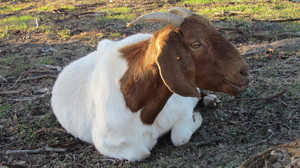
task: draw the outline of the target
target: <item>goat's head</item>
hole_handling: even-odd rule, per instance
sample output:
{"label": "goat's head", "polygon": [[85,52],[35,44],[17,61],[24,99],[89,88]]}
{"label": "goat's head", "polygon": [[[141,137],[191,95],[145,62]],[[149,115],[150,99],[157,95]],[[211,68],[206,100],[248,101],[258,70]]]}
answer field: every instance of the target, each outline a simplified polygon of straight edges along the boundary
{"label": "goat's head", "polygon": [[235,95],[243,91],[249,83],[248,74],[249,76],[249,67],[232,44],[216,31],[207,19],[190,11],[183,8],[174,7],[170,9],[168,13],[154,13],[143,15],[128,25],[143,21],[157,21],[172,24],[157,32],[153,37],[157,53],[156,62],[159,68],[160,74],[162,79],[169,90],[180,95],[185,96],[200,97],[196,87],[219,92],[223,92],[231,95]]}

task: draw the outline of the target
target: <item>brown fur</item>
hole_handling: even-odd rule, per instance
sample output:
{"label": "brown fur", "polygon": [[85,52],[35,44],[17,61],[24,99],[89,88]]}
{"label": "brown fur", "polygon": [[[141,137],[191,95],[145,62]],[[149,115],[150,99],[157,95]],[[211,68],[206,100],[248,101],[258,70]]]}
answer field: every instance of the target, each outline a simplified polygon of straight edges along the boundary
{"label": "brown fur", "polygon": [[[159,113],[173,92],[183,96],[199,97],[196,87],[209,90],[227,93],[233,95],[238,94],[241,90],[224,81],[226,80],[238,86],[243,85],[247,85],[249,81],[247,77],[249,71],[249,67],[232,45],[214,29],[208,20],[199,15],[195,15],[186,19],[179,28],[169,25],[154,34],[153,38],[125,47],[120,50],[123,56],[128,62],[128,69],[120,81],[127,107],[134,112],[142,109],[141,114],[141,119],[144,124],[152,124]],[[191,47],[194,42],[200,42],[201,46],[198,48]]]}
{"label": "brown fur", "polygon": [[131,111],[136,112],[143,108],[141,112],[141,119],[143,123],[148,124],[152,124],[159,113],[171,95],[172,94],[164,84],[159,75],[158,68],[155,62],[155,52],[149,52],[149,48],[154,47],[150,45],[149,46],[150,40],[146,40],[130,46],[128,46],[120,50],[121,53],[123,53],[123,57],[128,61],[128,69],[120,81],[121,85],[121,89],[124,95],[127,107],[129,107]]}

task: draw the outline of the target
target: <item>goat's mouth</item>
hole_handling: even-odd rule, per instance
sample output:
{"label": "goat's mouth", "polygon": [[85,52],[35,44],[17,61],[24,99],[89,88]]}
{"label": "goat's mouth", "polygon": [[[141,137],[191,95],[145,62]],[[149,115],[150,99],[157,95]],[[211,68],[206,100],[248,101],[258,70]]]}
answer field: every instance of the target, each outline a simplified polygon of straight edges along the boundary
{"label": "goat's mouth", "polygon": [[248,86],[248,84],[236,84],[232,82],[228,81],[230,80],[225,80],[225,84],[226,83],[236,90],[236,91],[241,92],[243,92]]}

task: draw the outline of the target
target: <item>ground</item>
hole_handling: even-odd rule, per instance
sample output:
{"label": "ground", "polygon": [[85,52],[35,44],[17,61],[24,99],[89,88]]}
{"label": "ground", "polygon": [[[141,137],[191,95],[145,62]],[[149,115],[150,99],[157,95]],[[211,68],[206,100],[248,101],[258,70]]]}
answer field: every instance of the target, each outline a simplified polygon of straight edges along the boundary
{"label": "ground", "polygon": [[[196,12],[202,14],[200,9],[217,5],[213,3],[197,5],[182,1],[121,1],[77,1],[71,1],[60,3],[55,0],[50,2],[44,1],[10,1],[2,0],[0,8],[1,30],[0,55],[0,167],[173,167],[237,167],[250,157],[267,149],[291,142],[295,142],[292,148],[297,150],[293,153],[285,152],[290,158],[299,159],[300,125],[300,50],[300,43],[296,33],[300,31],[300,26],[298,22],[270,22],[268,18],[258,22],[259,15],[240,13],[236,11],[221,11],[215,15],[203,12],[211,19],[213,25],[239,49],[244,59],[249,63],[251,70],[251,83],[245,92],[236,97],[216,93],[222,101],[221,105],[214,109],[197,108],[203,114],[204,122],[200,129],[193,135],[189,143],[180,147],[173,147],[168,134],[160,139],[158,143],[152,151],[150,157],[141,162],[133,163],[108,158],[102,155],[91,145],[80,141],[65,132],[59,124],[53,114],[50,105],[51,90],[57,75],[66,64],[95,50],[99,40],[107,38],[117,40],[138,32],[154,32],[165,25],[154,23],[145,23],[127,28],[126,23],[141,14],[156,11],[164,11],[173,6],[183,6]],[[293,41],[294,48],[276,45],[271,48],[269,44],[281,42],[287,39]],[[285,4],[291,3],[300,12],[299,4],[286,1]],[[21,24],[16,27],[12,24],[16,18]],[[240,4],[233,4],[226,1],[221,6]],[[292,15],[287,17],[278,19],[298,18]],[[246,5],[256,5],[250,1]],[[282,34],[290,31],[295,34]],[[279,5],[274,7],[283,10]],[[244,21],[239,17],[247,17]],[[257,17],[252,19],[247,18],[253,16]],[[239,18],[230,18],[231,15]],[[30,150],[26,152],[17,150]]]}

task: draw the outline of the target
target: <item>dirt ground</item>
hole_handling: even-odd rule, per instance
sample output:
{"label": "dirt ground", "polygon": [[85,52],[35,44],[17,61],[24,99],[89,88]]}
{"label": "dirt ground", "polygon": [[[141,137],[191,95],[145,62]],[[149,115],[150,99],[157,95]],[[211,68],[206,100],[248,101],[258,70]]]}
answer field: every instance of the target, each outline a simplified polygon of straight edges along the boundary
{"label": "dirt ground", "polygon": [[[216,27],[234,27],[240,29],[219,29],[221,33],[227,38],[243,53],[247,53],[243,56],[251,68],[251,83],[248,89],[240,96],[234,97],[217,93],[222,101],[222,105],[215,109],[196,108],[203,114],[204,122],[200,129],[193,135],[189,143],[180,147],[173,146],[168,135],[161,138],[156,146],[152,151],[150,157],[139,163],[133,163],[108,158],[98,153],[92,145],[80,141],[65,132],[56,120],[52,112],[50,105],[51,90],[58,73],[66,65],[72,61],[94,50],[99,40],[106,38],[117,40],[138,32],[151,32],[164,25],[152,23],[142,24],[127,28],[126,21],[116,19],[100,21],[94,16],[80,14],[91,11],[104,4],[89,4],[67,13],[43,13],[44,18],[39,21],[41,25],[55,25],[58,30],[68,28],[71,32],[69,37],[62,38],[55,33],[45,35],[45,31],[38,29],[28,32],[20,31],[0,42],[0,59],[7,59],[12,55],[17,55],[10,63],[1,64],[0,95],[0,167],[121,167],[228,167],[237,167],[250,157],[272,147],[282,144],[300,140],[300,45],[298,39],[292,36],[268,37],[254,35],[258,32],[271,34],[280,24],[264,22],[239,22],[211,20]],[[248,53],[243,47],[257,45],[265,45],[282,39],[291,39],[295,41],[295,50],[278,46],[273,48],[266,47],[261,50]],[[299,142],[292,147],[296,152],[285,152],[290,159],[299,160]],[[156,10],[157,6],[150,3],[138,3],[136,8],[143,8],[148,12]],[[282,167],[293,164],[289,159]],[[110,33],[119,33],[117,38]],[[277,167],[269,162],[269,167]],[[26,152],[16,150],[31,150]]]}

